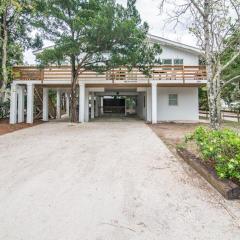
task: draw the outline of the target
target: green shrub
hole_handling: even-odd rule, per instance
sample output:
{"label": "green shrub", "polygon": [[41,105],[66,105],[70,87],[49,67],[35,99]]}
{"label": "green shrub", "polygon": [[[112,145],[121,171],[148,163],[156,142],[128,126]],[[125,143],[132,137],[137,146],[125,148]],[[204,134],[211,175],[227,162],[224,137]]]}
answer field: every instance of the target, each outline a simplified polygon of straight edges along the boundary
{"label": "green shrub", "polygon": [[236,132],[227,129],[223,130],[212,130],[202,127],[198,127],[193,134],[186,136],[185,140],[186,142],[191,141],[195,141],[198,147],[203,160],[213,162],[215,167],[216,172],[219,177],[223,179],[234,179],[240,182],[240,136]]}
{"label": "green shrub", "polygon": [[0,102],[0,119],[5,118],[9,116],[10,106],[10,102],[9,100],[6,102]]}

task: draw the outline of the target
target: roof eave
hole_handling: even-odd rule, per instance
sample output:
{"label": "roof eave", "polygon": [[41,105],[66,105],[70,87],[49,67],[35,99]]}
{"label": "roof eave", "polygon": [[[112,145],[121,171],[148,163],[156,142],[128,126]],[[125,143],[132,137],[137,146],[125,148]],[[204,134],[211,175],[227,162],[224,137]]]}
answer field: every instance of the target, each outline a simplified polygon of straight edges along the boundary
{"label": "roof eave", "polygon": [[[148,34],[148,37],[150,41],[152,41],[151,40],[161,44],[162,45],[169,46],[175,48],[182,49],[186,51],[190,52],[197,55],[202,55],[204,51],[199,48],[185,44],[176,42],[171,40],[160,37],[150,34]],[[54,46],[50,46],[37,50],[33,51],[34,56],[35,55],[42,52],[45,49],[52,48],[55,46],[53,45]]]}
{"label": "roof eave", "polygon": [[176,42],[171,40],[160,37],[150,34],[148,34],[149,40],[152,40],[159,43],[163,45],[169,46],[180,49],[184,49],[186,51],[193,53],[197,55],[202,55],[203,53],[203,51],[199,48],[185,44]]}

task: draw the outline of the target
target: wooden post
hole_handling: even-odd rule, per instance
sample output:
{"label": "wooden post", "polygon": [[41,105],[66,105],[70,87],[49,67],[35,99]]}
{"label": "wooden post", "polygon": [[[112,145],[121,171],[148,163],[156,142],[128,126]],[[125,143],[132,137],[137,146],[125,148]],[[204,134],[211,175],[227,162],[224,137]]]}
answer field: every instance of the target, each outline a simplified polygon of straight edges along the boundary
{"label": "wooden post", "polygon": [[14,83],[12,83],[11,86],[11,91],[10,108],[10,124],[16,124],[17,122],[17,85]]}
{"label": "wooden post", "polygon": [[24,92],[24,86],[18,86],[17,90],[18,94],[18,122],[20,123],[24,122],[24,99],[25,101]]}
{"label": "wooden post", "polygon": [[183,82],[184,83],[185,83],[185,79],[184,68],[184,64],[182,67]]}
{"label": "wooden post", "polygon": [[86,93],[85,88],[85,84],[81,83],[80,85],[79,83],[79,122],[83,123],[85,120],[85,94]]}
{"label": "wooden post", "polygon": [[27,123],[33,124],[31,123],[33,123],[34,107],[34,84],[32,83],[27,83]]}
{"label": "wooden post", "polygon": [[57,98],[56,105],[57,115],[57,119],[61,119],[61,93],[60,89],[57,89]]}
{"label": "wooden post", "polygon": [[156,82],[152,82],[151,94],[152,100],[152,124],[156,124],[157,122],[157,84]]}
{"label": "wooden post", "polygon": [[43,88],[43,110],[42,117],[43,121],[48,121],[49,109],[48,104],[49,106],[48,102],[49,104],[48,88]]}
{"label": "wooden post", "polygon": [[43,85],[44,75],[44,69],[41,69],[40,72],[40,79]]}

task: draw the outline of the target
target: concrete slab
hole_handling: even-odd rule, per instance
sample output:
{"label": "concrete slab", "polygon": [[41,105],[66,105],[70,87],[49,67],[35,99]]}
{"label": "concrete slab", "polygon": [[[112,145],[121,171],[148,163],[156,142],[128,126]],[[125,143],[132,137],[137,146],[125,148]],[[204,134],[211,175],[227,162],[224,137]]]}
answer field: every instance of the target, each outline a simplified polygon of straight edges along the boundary
{"label": "concrete slab", "polygon": [[239,239],[240,233],[240,201],[230,202],[226,201],[200,177],[183,162],[172,155],[163,143],[152,131],[147,125],[140,121],[130,122],[95,122],[83,124],[57,123],[47,123],[31,128],[0,136],[0,240],[65,240],[69,239],[74,240],[124,240],[129,239],[138,240],[195,239],[199,240],[212,239]]}

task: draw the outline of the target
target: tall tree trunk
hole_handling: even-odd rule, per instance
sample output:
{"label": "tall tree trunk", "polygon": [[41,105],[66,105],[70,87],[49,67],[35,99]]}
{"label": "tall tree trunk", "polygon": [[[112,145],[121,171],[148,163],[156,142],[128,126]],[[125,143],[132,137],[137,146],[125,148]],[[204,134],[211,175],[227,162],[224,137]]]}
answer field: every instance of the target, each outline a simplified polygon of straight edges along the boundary
{"label": "tall tree trunk", "polygon": [[7,15],[7,10],[5,10],[4,14],[3,12],[2,30],[2,79],[1,94],[1,98],[4,103],[7,99],[6,89],[8,81],[7,64],[7,48],[8,40],[7,23],[7,19],[6,21]]}
{"label": "tall tree trunk", "polygon": [[70,118],[71,122],[77,122],[77,84],[78,74],[76,68],[76,63],[75,58],[73,55],[71,58],[71,76],[72,74],[71,81],[71,105]]}
{"label": "tall tree trunk", "polygon": [[[2,47],[3,33],[3,15],[4,14],[0,13],[0,45],[1,49],[0,50],[2,55]],[[2,71],[1,73],[2,69],[0,72],[0,101],[1,99],[1,89],[3,81],[2,80]]]}
{"label": "tall tree trunk", "polygon": [[210,127],[215,130],[219,128],[220,124],[218,104],[219,98],[218,100],[217,93],[217,82],[214,82],[213,70],[212,67],[213,65],[211,53],[210,38],[209,18],[210,10],[210,5],[209,0],[205,0],[204,3],[204,28],[205,54],[206,65],[207,79],[208,100],[209,109],[209,113]]}
{"label": "tall tree trunk", "polygon": [[210,124],[211,128],[216,130],[220,128],[221,120],[221,95],[219,94],[221,86],[220,85],[220,72],[218,68],[220,68],[220,62],[219,62],[217,66],[217,73],[215,73],[215,77],[212,77],[211,82],[211,88],[209,88],[209,91],[208,96],[209,100]]}
{"label": "tall tree trunk", "polygon": [[217,109],[216,108],[217,114],[217,122],[216,120],[217,129],[220,128],[221,122],[221,94],[218,93],[221,91],[221,80],[220,82],[221,76],[220,70],[221,64],[219,59],[218,64],[218,68],[219,70],[217,74],[216,81],[215,97],[216,101],[216,105]]}
{"label": "tall tree trunk", "polygon": [[208,94],[209,102],[208,100],[209,108],[210,127],[215,130],[218,130],[220,126],[220,122],[221,120],[219,108],[220,101],[219,96],[218,96],[215,100],[212,94]]}

